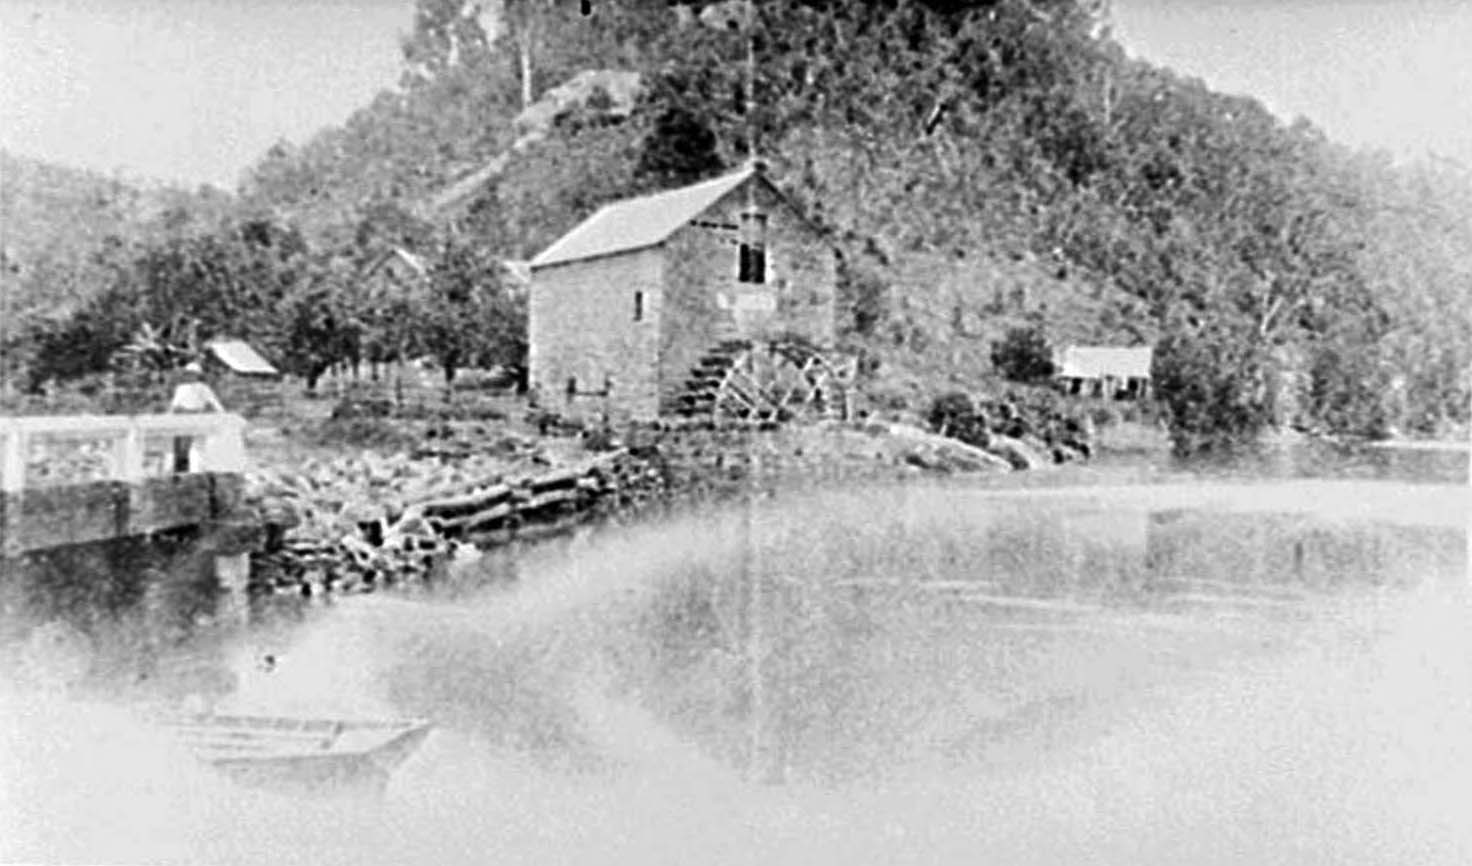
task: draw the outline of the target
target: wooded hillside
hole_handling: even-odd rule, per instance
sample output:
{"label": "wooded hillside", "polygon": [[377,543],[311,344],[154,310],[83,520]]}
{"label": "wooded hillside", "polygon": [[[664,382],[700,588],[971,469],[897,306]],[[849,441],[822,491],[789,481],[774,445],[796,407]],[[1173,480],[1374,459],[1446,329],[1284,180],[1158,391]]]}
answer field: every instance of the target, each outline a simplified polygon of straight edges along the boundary
{"label": "wooded hillside", "polygon": [[[264,155],[240,188],[230,227],[158,241],[134,261],[251,295],[271,316],[232,315],[294,371],[309,375],[342,358],[442,350],[451,366],[474,356],[516,357],[518,305],[496,263],[530,257],[606,200],[703,178],[745,160],[753,143],[778,179],[828,230],[844,256],[845,344],[866,354],[888,396],[912,401],[945,388],[986,384],[991,346],[1010,330],[1034,330],[1056,346],[1075,341],[1156,344],[1159,392],[1184,442],[1202,444],[1276,421],[1356,433],[1401,426],[1428,432],[1464,418],[1472,347],[1472,176],[1450,162],[1398,167],[1385,157],[1341,148],[1306,121],[1283,123],[1258,104],[1128,57],[1110,35],[1100,7],[1086,0],[1002,0],[850,3],[825,0],[757,0],[749,22],[744,3],[591,2],[505,0],[496,34],[457,0],[422,0],[404,42],[404,79],[342,125]],[[398,246],[430,261],[431,288],[395,314],[363,298],[357,280],[365,262]],[[134,329],[160,315],[159,303],[124,299],[154,292],[161,279],[110,279],[110,308],[132,302]],[[573,100],[551,100],[549,92],[586,72],[638,73],[636,97],[593,84]],[[39,331],[29,338],[37,379],[58,373]],[[384,330],[404,321],[424,322],[407,341]],[[228,323],[201,320],[192,326],[207,333]],[[755,89],[746,93],[750,49]]]}
{"label": "wooded hillside", "polygon": [[18,317],[62,314],[77,302],[93,295],[102,279],[100,260],[109,248],[150,241],[169,231],[185,231],[225,214],[233,198],[228,193],[208,187],[192,191],[164,185],[147,185],[86,170],[57,165],[0,151],[0,219],[4,219],[3,252],[11,285],[11,314]]}

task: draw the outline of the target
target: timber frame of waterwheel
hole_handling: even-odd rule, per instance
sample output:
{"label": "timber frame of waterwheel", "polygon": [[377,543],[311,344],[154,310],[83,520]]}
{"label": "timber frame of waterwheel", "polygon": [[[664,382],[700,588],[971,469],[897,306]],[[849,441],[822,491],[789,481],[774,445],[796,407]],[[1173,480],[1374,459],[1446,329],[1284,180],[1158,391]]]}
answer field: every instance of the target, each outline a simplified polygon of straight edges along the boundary
{"label": "timber frame of waterwheel", "polygon": [[857,371],[856,359],[820,349],[800,338],[775,338],[762,340],[728,340],[717,345],[698,362],[679,397],[678,413],[686,415],[759,422],[846,415]]}

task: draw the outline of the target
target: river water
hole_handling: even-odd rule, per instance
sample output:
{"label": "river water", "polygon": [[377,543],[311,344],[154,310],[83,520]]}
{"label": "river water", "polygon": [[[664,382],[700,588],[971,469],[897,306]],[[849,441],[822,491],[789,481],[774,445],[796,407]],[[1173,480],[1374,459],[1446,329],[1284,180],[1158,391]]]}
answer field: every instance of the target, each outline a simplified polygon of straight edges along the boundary
{"label": "river water", "polygon": [[[204,633],[163,653],[146,678],[93,658],[98,674],[64,693],[12,676],[0,694],[0,863],[736,863],[1463,864],[1472,862],[1472,826],[1464,820],[1472,772],[1472,608],[1467,589],[1465,455],[1301,452],[1233,464],[1152,467],[1133,460],[1013,483],[931,482],[846,490],[786,492],[597,531],[463,567],[451,582],[426,592],[345,599],[233,633]],[[194,691],[232,708],[264,712],[430,718],[436,730],[378,801],[291,798],[238,789],[209,774],[131,712],[134,702]]]}

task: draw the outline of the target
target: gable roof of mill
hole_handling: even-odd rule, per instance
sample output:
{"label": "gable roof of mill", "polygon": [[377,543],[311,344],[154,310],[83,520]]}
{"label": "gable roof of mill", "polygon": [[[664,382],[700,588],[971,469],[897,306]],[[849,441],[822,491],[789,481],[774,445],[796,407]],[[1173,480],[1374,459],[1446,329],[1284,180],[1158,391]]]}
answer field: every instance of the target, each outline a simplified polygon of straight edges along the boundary
{"label": "gable roof of mill", "polygon": [[695,184],[644,196],[614,202],[604,206],[531,260],[532,269],[652,247],[664,242],[677,230],[694,219],[726,195],[763,172],[755,165],[749,165],[740,170]]}

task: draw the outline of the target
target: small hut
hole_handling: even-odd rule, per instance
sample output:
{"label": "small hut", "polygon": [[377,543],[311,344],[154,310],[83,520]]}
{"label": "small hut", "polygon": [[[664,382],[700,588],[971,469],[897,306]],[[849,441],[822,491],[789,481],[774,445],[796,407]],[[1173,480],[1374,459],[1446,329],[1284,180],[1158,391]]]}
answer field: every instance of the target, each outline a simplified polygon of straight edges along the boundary
{"label": "small hut", "polygon": [[1149,347],[1123,347],[1071,346],[1063,350],[1056,364],[1055,379],[1065,393],[1114,399],[1142,399],[1149,395],[1154,351]]}
{"label": "small hut", "polygon": [[255,414],[266,408],[279,406],[282,401],[282,373],[247,342],[237,339],[218,339],[207,344],[204,364],[206,377],[227,409],[244,414]]}

